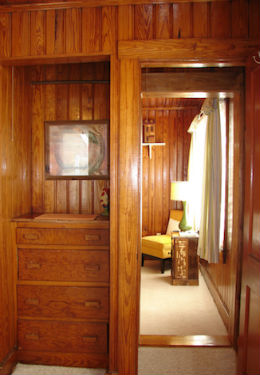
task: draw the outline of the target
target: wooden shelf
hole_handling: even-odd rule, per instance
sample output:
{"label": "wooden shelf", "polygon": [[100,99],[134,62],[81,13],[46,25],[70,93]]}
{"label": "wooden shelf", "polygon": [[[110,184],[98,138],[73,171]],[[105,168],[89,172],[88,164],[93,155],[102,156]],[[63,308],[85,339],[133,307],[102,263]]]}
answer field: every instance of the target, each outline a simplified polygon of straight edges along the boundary
{"label": "wooden shelf", "polygon": [[155,146],[165,146],[165,143],[142,143],[142,146],[148,146],[149,148],[149,157],[151,160],[152,156],[152,147]]}

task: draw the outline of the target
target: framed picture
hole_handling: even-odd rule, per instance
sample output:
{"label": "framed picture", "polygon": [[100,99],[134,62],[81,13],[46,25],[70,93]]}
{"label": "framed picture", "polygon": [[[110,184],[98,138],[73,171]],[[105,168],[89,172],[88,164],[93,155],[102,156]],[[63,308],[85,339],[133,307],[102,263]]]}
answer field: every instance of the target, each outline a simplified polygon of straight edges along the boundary
{"label": "framed picture", "polygon": [[45,174],[47,179],[67,178],[68,179],[109,179],[109,152],[108,148],[109,142],[109,120],[92,120],[90,121],[49,121],[45,122]]}

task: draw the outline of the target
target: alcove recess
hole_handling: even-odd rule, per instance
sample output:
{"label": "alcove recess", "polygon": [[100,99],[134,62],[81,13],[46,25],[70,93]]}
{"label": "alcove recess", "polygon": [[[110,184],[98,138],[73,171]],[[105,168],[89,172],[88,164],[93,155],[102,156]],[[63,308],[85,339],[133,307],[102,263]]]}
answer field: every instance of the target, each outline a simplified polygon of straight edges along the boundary
{"label": "alcove recess", "polygon": [[87,177],[48,177],[45,172],[45,122],[97,120],[109,120],[110,97],[110,69],[108,61],[90,63],[49,65],[12,68],[12,107],[10,118],[11,125],[8,136],[13,150],[7,163],[13,166],[12,197],[13,237],[13,259],[18,269],[12,268],[15,274],[16,286],[17,326],[17,360],[25,363],[108,368],[109,282],[109,217],[100,215],[104,210],[100,202],[102,190],[109,187],[109,174],[103,178],[91,179]]}
{"label": "alcove recess", "polygon": [[97,214],[103,211],[100,202],[100,195],[103,188],[109,186],[109,180],[61,179],[63,178],[49,180],[45,179],[44,162],[44,121],[77,120],[109,120],[109,62],[96,62],[91,63],[50,65],[23,67],[15,67],[13,72],[14,82],[12,140],[16,142],[15,151],[19,153],[17,173],[22,177],[23,193],[19,200],[20,208],[15,209],[14,216],[29,213]]}

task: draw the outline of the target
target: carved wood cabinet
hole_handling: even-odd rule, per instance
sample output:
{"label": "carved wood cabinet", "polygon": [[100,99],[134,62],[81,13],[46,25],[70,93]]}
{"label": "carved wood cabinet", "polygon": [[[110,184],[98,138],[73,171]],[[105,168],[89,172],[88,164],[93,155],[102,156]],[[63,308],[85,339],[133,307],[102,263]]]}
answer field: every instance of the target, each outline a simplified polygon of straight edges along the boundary
{"label": "carved wood cabinet", "polygon": [[109,307],[109,222],[105,220],[80,221],[56,220],[41,221],[36,218],[21,218],[15,220],[16,245],[17,253],[17,281],[16,285],[17,303],[17,316],[18,360],[22,362],[85,367],[97,367],[106,368],[108,361],[108,329]]}
{"label": "carved wood cabinet", "polygon": [[198,258],[197,251],[198,241],[198,237],[172,237],[172,268],[171,272],[173,285],[199,285],[198,274]]}

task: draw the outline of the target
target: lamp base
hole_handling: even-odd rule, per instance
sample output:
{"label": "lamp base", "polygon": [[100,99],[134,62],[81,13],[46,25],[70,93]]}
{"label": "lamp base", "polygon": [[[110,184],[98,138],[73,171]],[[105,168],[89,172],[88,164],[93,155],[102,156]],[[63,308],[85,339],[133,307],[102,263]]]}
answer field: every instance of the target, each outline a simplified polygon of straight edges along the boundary
{"label": "lamp base", "polygon": [[187,231],[192,229],[192,227],[187,224],[186,213],[186,201],[183,201],[183,216],[179,224],[179,227],[181,231]]}

